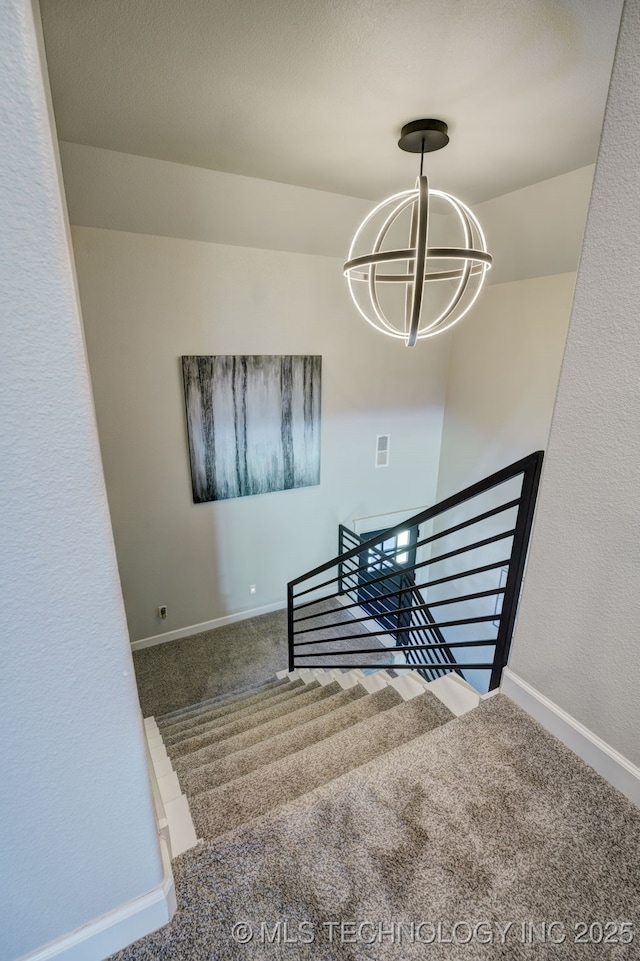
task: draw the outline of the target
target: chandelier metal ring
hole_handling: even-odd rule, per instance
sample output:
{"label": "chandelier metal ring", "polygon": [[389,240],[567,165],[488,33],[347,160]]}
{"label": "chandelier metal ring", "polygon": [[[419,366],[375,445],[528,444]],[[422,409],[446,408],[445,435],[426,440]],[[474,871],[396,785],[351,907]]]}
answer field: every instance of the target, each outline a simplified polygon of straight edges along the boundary
{"label": "chandelier metal ring", "polygon": [[[452,195],[429,187],[428,178],[421,173],[414,189],[397,193],[376,206],[365,218],[355,234],[343,269],[352,299],[363,318],[376,329],[390,336],[404,340],[407,346],[413,346],[419,340],[447,330],[461,319],[475,303],[492,262],[479,221],[467,205]],[[412,122],[404,127],[400,146],[413,152],[426,149],[438,149],[447,142],[445,123],[433,120]],[[461,244],[429,244],[434,200],[445,207],[445,224],[451,230],[451,214],[461,233]],[[389,306],[383,303],[385,288],[397,289],[398,285],[404,285],[404,306],[401,319],[395,322],[389,315]],[[377,219],[382,221],[368,253],[358,252],[364,235]],[[451,282],[453,287],[449,296],[436,298],[429,295],[429,284]],[[397,244],[400,218],[409,215],[409,244]],[[391,235],[396,237],[396,245],[386,248],[385,243]],[[431,147],[425,148],[425,136],[432,133]],[[422,131],[422,142],[416,140]],[[446,266],[452,260],[456,265]]]}

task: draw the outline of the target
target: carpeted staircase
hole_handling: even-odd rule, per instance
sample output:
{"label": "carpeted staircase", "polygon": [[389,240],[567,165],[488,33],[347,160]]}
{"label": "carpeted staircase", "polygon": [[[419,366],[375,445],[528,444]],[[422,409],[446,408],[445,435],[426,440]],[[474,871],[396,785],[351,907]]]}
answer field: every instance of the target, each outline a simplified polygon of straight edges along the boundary
{"label": "carpeted staircase", "polygon": [[[182,852],[173,862],[179,909],[170,924],[115,956],[119,961],[210,961],[241,958],[362,959],[430,958],[451,961],[506,959],[640,959],[640,931],[636,930],[640,900],[640,815],[636,808],[501,694],[483,701],[455,675],[429,685],[417,675],[395,678],[383,671],[377,673],[298,671],[231,694],[224,694],[146,721],[151,752],[166,789],[186,795],[199,844],[179,843]],[[598,928],[587,928],[586,943],[577,942],[583,924],[609,924],[610,944],[594,943]],[[625,944],[630,929],[636,940]]]}

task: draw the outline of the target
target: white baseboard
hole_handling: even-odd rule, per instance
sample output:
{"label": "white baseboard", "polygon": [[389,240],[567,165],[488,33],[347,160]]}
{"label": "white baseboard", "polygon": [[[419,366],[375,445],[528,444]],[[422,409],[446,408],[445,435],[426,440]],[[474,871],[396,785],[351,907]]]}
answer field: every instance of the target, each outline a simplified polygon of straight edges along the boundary
{"label": "white baseboard", "polygon": [[165,842],[161,839],[161,846],[164,875],[162,883],[152,891],[29,954],[22,957],[19,961],[100,961],[161,927],[172,919],[176,909],[176,897],[170,861]]}
{"label": "white baseboard", "polygon": [[510,698],[573,751],[634,803],[640,807],[640,769],[561,708],[507,668],[502,675],[501,692]]}
{"label": "white baseboard", "polygon": [[205,622],[185,627],[169,632],[137,640],[131,642],[131,650],[134,651],[179,639],[214,629],[222,626],[286,608],[286,601],[280,601],[261,607],[248,610],[225,616]]}

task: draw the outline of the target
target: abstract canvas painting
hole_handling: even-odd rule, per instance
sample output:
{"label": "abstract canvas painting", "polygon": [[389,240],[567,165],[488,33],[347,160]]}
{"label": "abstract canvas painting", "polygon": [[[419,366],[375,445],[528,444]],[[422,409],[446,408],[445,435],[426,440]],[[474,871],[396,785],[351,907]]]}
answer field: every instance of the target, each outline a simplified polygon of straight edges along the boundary
{"label": "abstract canvas painting", "polygon": [[320,483],[320,435],[321,357],[312,355],[291,355],[242,356],[219,355],[215,356],[183,356],[182,360],[193,495],[194,502],[199,503],[315,485]]}

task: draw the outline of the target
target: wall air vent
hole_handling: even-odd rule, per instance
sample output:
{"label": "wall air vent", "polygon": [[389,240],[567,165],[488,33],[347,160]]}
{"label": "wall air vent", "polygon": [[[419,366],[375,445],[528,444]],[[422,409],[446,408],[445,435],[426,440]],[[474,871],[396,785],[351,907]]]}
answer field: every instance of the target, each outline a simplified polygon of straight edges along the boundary
{"label": "wall air vent", "polygon": [[390,434],[383,434],[376,437],[376,444],[375,467],[387,467],[389,463]]}

